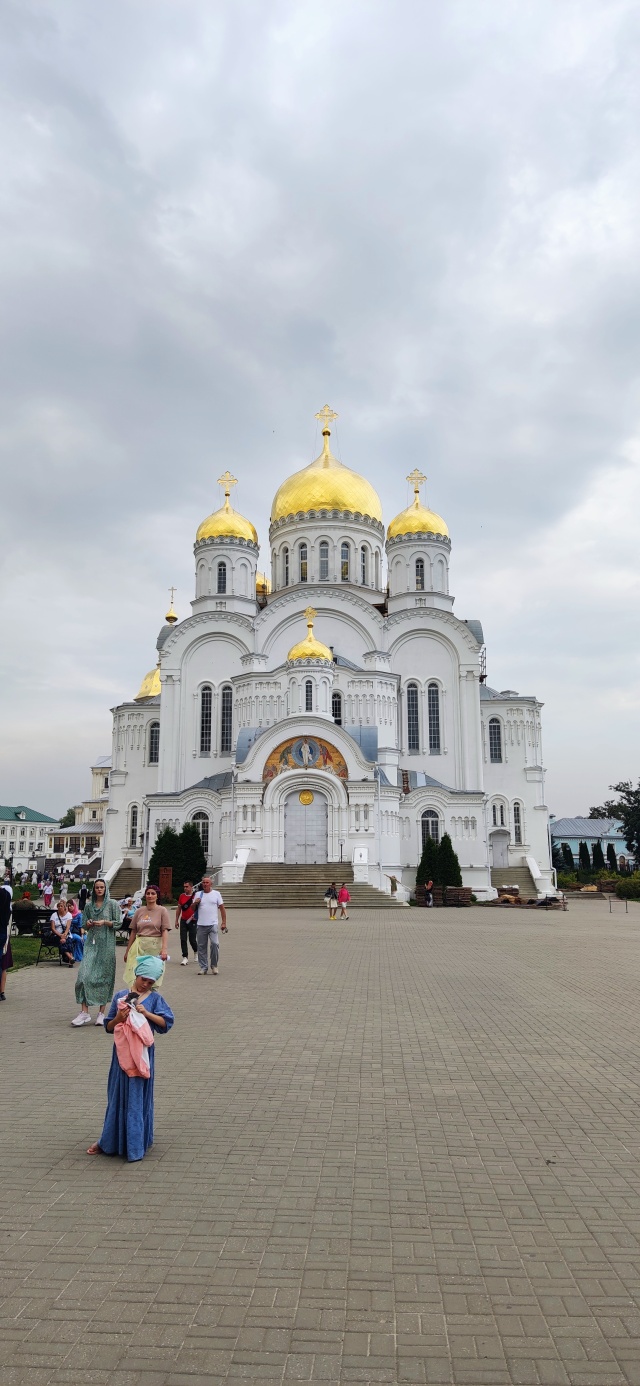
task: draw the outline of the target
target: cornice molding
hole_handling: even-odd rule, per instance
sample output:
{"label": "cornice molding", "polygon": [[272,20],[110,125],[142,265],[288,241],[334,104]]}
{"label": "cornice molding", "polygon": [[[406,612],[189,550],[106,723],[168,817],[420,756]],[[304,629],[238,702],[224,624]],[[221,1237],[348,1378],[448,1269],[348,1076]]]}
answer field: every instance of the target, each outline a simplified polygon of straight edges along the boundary
{"label": "cornice molding", "polygon": [[385,527],[383,523],[369,516],[356,512],[321,509],[292,513],[270,524],[269,533],[269,540],[287,526],[308,522],[320,522],[328,520],[359,524],[373,530],[384,539]]}

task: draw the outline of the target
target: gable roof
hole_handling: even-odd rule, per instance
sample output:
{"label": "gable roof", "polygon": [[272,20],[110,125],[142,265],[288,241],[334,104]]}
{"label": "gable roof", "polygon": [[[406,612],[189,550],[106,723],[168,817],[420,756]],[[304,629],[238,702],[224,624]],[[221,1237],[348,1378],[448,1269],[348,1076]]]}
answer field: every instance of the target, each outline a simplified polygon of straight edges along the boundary
{"label": "gable roof", "polygon": [[[0,805],[0,821],[24,821],[32,823],[48,823],[53,824],[58,822],[59,820],[46,815],[42,814],[23,805],[13,806],[4,806]],[[22,820],[19,815],[25,815]]]}
{"label": "gable roof", "polygon": [[620,837],[622,846],[624,828],[620,821],[613,819],[593,819],[585,817],[576,817],[572,818],[550,819],[550,835],[555,838],[579,838],[596,840],[606,836]]}

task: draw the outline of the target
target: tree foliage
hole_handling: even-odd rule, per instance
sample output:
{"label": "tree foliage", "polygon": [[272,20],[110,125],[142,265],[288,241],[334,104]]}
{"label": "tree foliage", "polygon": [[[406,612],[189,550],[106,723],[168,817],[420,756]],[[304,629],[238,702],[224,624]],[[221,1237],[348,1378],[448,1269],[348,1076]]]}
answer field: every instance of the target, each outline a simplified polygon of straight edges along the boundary
{"label": "tree foliage", "polygon": [[416,887],[424,885],[430,880],[435,884],[440,884],[440,875],[439,850],[438,845],[429,834],[426,839],[416,876]]}
{"label": "tree foliage", "polygon": [[463,885],[459,861],[452,844],[449,834],[445,832],[440,843],[438,852],[440,881],[443,887]]}
{"label": "tree foliage", "polygon": [[184,880],[188,880],[195,884],[199,882],[206,869],[207,863],[199,831],[193,823],[186,823],[183,828],[180,837],[183,855],[182,861],[183,873],[178,883],[174,873],[174,886],[182,886]]}
{"label": "tree foliage", "polygon": [[604,855],[600,840],[593,843],[592,852],[592,861],[594,874],[595,873],[606,870]]}
{"label": "tree foliage", "polygon": [[159,884],[159,868],[164,867],[171,867],[173,871],[172,886],[181,885],[184,878],[184,859],[182,839],[172,828],[165,828],[158,836],[149,862],[148,879],[150,883]]}
{"label": "tree foliage", "polygon": [[572,851],[568,843],[562,843],[562,853],[564,866],[566,870],[572,872],[576,870],[575,863]]}
{"label": "tree foliage", "polygon": [[617,801],[605,801],[602,805],[592,806],[589,810],[588,817],[593,820],[604,819],[615,819],[619,818],[619,805]]}
{"label": "tree foliage", "polygon": [[631,781],[625,781],[609,786],[619,797],[616,805],[617,813],[610,815],[619,819],[623,825],[623,834],[627,848],[634,856],[637,863],[640,858],[640,777],[637,785],[634,789]]}
{"label": "tree foliage", "polygon": [[614,845],[610,842],[607,846],[606,856],[608,868],[613,872],[618,872],[618,864],[616,851]]}
{"label": "tree foliage", "polygon": [[588,846],[583,840],[579,844],[579,869],[584,872],[590,874],[591,872],[591,859]]}
{"label": "tree foliage", "polygon": [[64,815],[60,820],[60,827],[64,828],[74,826],[76,821],[75,807],[69,807]]}

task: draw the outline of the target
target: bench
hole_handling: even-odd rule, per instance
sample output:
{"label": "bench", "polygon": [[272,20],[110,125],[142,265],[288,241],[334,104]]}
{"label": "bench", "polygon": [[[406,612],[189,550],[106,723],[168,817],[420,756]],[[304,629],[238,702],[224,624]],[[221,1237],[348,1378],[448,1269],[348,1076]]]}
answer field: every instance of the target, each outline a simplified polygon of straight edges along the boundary
{"label": "bench", "polygon": [[12,924],[19,935],[28,934],[39,935],[48,924],[53,912],[52,908],[36,907],[28,908],[18,902],[13,905],[12,912]]}

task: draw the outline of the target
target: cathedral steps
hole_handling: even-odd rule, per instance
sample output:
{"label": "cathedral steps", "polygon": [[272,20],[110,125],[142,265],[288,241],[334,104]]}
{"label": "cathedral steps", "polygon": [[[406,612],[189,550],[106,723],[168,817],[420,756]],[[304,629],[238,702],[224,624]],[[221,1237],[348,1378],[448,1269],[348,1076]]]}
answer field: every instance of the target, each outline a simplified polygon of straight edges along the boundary
{"label": "cathedral steps", "polygon": [[229,909],[326,908],[323,895],[328,885],[334,880],[339,887],[344,880],[351,896],[350,908],[388,908],[392,903],[390,896],[367,883],[353,882],[353,869],[351,864],[337,862],[321,865],[297,866],[275,863],[252,863],[247,866],[243,882],[236,885],[226,884],[220,890]]}
{"label": "cathedral steps", "polygon": [[142,880],[142,872],[140,868],[133,867],[129,861],[125,860],[117,872],[109,887],[111,899],[119,900],[134,894],[140,889]]}
{"label": "cathedral steps", "polygon": [[494,888],[498,889],[504,886],[518,886],[520,899],[537,899],[538,893],[527,865],[518,867],[491,867],[491,883]]}

